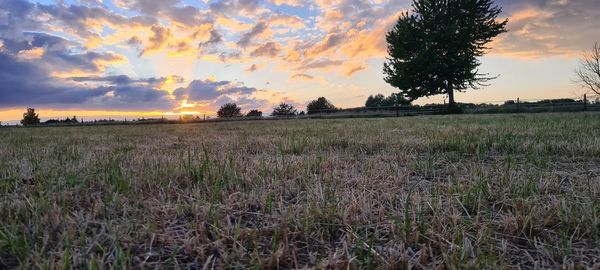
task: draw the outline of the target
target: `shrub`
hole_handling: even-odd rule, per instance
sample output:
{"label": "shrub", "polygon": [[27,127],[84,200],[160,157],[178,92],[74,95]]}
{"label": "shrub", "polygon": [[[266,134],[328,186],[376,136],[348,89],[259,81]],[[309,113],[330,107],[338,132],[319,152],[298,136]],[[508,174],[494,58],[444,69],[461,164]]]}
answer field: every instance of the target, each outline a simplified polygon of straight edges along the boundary
{"label": "shrub", "polygon": [[246,115],[246,117],[262,117],[262,111],[256,110],[253,110],[249,111]]}

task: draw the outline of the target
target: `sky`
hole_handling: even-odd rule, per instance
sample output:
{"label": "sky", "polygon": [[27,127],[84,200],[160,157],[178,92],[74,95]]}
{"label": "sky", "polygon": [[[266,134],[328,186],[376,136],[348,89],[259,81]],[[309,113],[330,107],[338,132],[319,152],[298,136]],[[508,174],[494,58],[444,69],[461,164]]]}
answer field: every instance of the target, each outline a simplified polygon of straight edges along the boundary
{"label": "sky", "polygon": [[[19,120],[27,107],[34,107],[44,119],[76,115],[87,120],[102,118],[175,117],[182,114],[214,115],[221,104],[235,102],[246,112],[256,108],[268,113],[280,102],[290,103],[302,110],[310,100],[325,96],[336,106],[345,108],[362,106],[369,95],[380,93],[387,95],[398,91],[384,82],[382,69],[386,56],[385,34],[394,24],[401,13],[410,9],[410,0],[74,0],[56,1],[0,0],[0,122]],[[482,60],[481,72],[500,76],[487,87],[458,94],[458,102],[498,102],[519,98],[523,100],[581,96],[585,91],[572,82],[580,55],[600,39],[600,5],[597,0],[497,0],[496,4],[504,9],[500,17],[509,19],[508,30],[490,44],[491,49]],[[418,99],[417,104],[444,102],[444,95]]]}

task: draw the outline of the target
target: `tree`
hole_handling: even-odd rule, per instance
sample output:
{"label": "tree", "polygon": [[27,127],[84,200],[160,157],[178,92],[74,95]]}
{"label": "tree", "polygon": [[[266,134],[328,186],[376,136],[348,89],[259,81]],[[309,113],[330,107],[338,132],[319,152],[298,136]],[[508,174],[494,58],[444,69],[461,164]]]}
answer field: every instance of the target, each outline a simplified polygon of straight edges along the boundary
{"label": "tree", "polygon": [[386,36],[389,56],[384,64],[385,81],[398,89],[405,98],[412,101],[418,98],[441,94],[448,95],[450,112],[456,109],[454,95],[455,91],[462,92],[469,88],[478,89],[494,78],[486,74],[480,74],[478,68],[481,64],[478,58],[482,56],[489,50],[486,46],[493,38],[506,31],[508,20],[498,21],[497,17],[501,12],[501,8],[493,4],[493,0],[412,0],[413,13],[406,12],[401,15],[393,29]]}
{"label": "tree", "polygon": [[365,107],[369,108],[374,107],[385,107],[402,106],[406,106],[411,105],[411,101],[400,94],[394,93],[387,97],[381,94],[374,95],[376,96],[370,95],[365,102]]}
{"label": "tree", "polygon": [[384,107],[385,106],[407,106],[411,105],[411,100],[408,99],[401,94],[397,93],[393,93],[388,97],[383,100]]}
{"label": "tree", "polygon": [[580,60],[580,64],[579,68],[575,70],[576,77],[575,82],[579,84],[583,88],[585,88],[595,93],[596,94],[600,95],[600,45],[597,41],[589,52],[584,53]]}
{"label": "tree", "polygon": [[292,105],[286,103],[282,103],[275,107],[271,115],[274,116],[292,116],[296,115],[297,111]]}
{"label": "tree", "polygon": [[378,94],[374,96],[372,95],[371,95],[368,97],[365,103],[365,107],[369,108],[370,107],[379,107],[383,106],[383,101],[385,100],[385,96],[382,94]]}
{"label": "tree", "polygon": [[256,110],[253,110],[249,111],[246,115],[246,117],[262,117],[262,111]]}
{"label": "tree", "polygon": [[319,113],[320,111],[327,110],[337,110],[337,108],[328,100],[324,97],[319,97],[319,98],[308,103],[307,108],[307,112],[308,114]]}
{"label": "tree", "polygon": [[39,115],[35,113],[35,109],[33,108],[28,108],[26,112],[23,115],[23,119],[21,120],[21,124],[25,126],[34,125],[39,124],[40,122]]}
{"label": "tree", "polygon": [[227,104],[222,105],[218,111],[217,113],[219,118],[225,118],[238,117],[242,116],[241,112],[241,108],[236,105],[238,104],[232,103],[225,103]]}

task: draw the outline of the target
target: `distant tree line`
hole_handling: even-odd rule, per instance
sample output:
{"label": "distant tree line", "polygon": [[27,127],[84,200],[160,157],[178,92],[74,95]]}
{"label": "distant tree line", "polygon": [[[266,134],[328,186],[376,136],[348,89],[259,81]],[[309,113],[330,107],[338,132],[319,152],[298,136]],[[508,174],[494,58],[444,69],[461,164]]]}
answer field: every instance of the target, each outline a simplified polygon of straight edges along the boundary
{"label": "distant tree line", "polygon": [[62,119],[50,119],[42,123],[45,124],[51,124],[68,123],[80,123],[80,122],[75,115],[71,118],[67,117],[67,118],[60,120]]}
{"label": "distant tree line", "polygon": [[[319,113],[319,112],[326,111],[331,112],[340,110],[324,97],[320,97],[315,100],[309,102],[307,106],[307,112],[303,111],[299,111],[296,107],[291,104],[283,102],[274,107],[270,115],[273,117],[290,117],[300,115]],[[244,115],[241,108],[235,103],[226,103],[221,106],[217,112],[218,118],[250,117],[263,117],[263,112],[254,108]]]}

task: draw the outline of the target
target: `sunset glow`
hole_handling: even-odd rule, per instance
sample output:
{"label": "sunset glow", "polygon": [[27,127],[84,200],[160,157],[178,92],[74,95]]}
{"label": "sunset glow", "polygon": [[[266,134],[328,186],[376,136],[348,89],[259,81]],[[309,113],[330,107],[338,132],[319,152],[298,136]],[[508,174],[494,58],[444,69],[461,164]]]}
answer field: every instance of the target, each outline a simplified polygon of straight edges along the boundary
{"label": "sunset glow", "polygon": [[[341,108],[362,106],[367,96],[378,93],[387,94],[397,91],[383,81],[382,66],[386,56],[385,35],[401,13],[410,8],[410,0],[163,0],[70,0],[64,1],[0,0],[0,121],[17,121],[27,107],[35,107],[43,119],[76,115],[91,119],[108,117],[127,118],[187,115],[213,116],[220,105],[234,101],[246,112],[254,108],[268,112],[280,102],[287,102],[303,109],[309,100],[324,96]],[[577,58],[600,37],[600,6],[596,0],[561,1],[497,0],[504,11],[501,17],[509,19],[508,31],[492,43],[493,48],[483,60],[482,72],[500,76],[490,86],[480,90],[473,90],[457,95],[458,102],[498,102],[510,99],[532,99],[578,97],[584,93],[572,82],[573,70],[577,64]],[[443,102],[444,96],[418,99],[417,104]]]}

